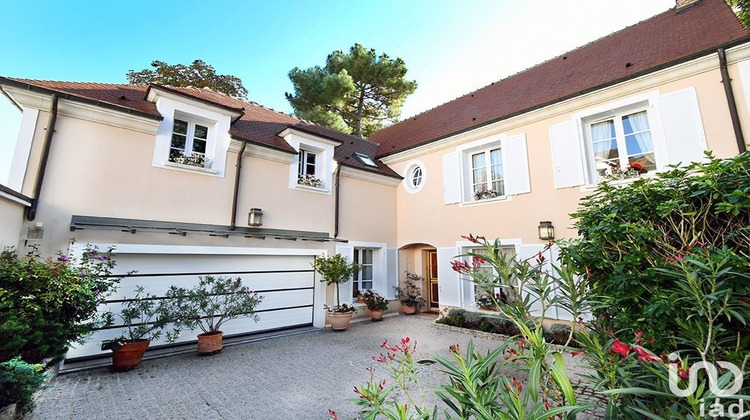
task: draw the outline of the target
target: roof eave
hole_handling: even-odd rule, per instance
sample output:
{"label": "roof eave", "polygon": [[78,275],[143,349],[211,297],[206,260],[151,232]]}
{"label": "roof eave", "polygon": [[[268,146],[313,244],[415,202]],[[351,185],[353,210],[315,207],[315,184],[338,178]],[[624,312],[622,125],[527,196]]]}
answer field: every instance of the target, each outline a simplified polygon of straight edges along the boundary
{"label": "roof eave", "polygon": [[20,82],[15,80],[0,76],[0,85],[8,85],[25,89],[45,94],[56,95],[62,99],[84,103],[122,112],[141,117],[159,121],[163,120],[162,116],[121,106],[107,102],[100,101],[61,91],[43,87],[24,82]]}

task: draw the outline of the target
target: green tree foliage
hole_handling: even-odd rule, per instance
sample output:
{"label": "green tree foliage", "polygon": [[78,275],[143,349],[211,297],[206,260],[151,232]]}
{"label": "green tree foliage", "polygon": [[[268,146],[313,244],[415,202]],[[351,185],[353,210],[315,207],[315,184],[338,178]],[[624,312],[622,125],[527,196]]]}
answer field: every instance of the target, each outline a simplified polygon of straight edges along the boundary
{"label": "green tree foliage", "polygon": [[[580,209],[574,215],[580,238],[563,248],[564,252],[589,280],[591,287],[602,303],[595,311],[601,327],[627,335],[642,331],[645,338],[656,340],[652,350],[669,352],[681,347],[682,339],[696,334],[685,322],[695,310],[695,303],[687,299],[679,299],[680,293],[674,276],[667,275],[663,269],[694,256],[697,249],[709,249],[712,256],[717,250],[723,267],[720,276],[710,271],[696,276],[704,281],[715,277],[723,289],[721,296],[727,296],[726,308],[741,308],[742,316],[731,312],[714,322],[722,325],[736,341],[742,337],[749,342],[750,329],[741,319],[750,317],[750,308],[745,304],[750,288],[749,277],[737,274],[746,272],[750,262],[750,154],[745,153],[729,159],[717,159],[709,154],[705,162],[663,172],[652,178],[643,178],[625,186],[602,184],[594,194],[582,199]],[[716,263],[702,262],[706,268]]]}
{"label": "green tree foliage", "polygon": [[726,1],[734,11],[738,18],[743,24],[746,28],[750,29],[750,0],[726,0]]}
{"label": "green tree foliage", "polygon": [[402,58],[391,59],[387,54],[376,55],[375,49],[368,49],[356,43],[347,53],[335,51],[328,56],[324,67],[317,66],[304,70],[297,68],[292,69],[289,74],[295,90],[294,94],[285,93],[287,98],[294,109],[297,116],[344,132],[366,137],[382,127],[384,121],[396,121],[400,113],[403,102],[417,87],[417,82],[405,80],[407,69]]}
{"label": "green tree foliage", "polygon": [[189,65],[178,64],[172,65],[156,60],[151,63],[152,69],[144,69],[139,71],[129,70],[126,76],[130,84],[145,85],[152,83],[163,85],[179,87],[186,87],[191,86],[199,88],[207,87],[215,91],[222,92],[234,97],[246,99],[248,91],[243,85],[241,80],[235,76],[229,75],[217,75],[214,67],[200,60],[195,60]]}

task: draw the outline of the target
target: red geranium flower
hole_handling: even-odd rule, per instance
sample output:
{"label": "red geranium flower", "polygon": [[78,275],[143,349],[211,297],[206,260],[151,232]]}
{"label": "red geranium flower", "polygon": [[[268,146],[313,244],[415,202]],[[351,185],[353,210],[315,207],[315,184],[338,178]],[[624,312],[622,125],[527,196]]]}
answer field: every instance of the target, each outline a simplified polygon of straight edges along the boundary
{"label": "red geranium flower", "polygon": [[628,355],[630,350],[630,347],[626,344],[623,343],[618,340],[613,341],[613,346],[610,350],[611,352],[620,354],[624,357]]}

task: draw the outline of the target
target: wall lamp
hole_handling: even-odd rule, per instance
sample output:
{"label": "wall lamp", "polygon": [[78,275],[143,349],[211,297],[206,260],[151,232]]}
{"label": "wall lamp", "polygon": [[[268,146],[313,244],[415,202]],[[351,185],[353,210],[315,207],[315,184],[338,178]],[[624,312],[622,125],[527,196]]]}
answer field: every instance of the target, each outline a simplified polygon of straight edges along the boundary
{"label": "wall lamp", "polygon": [[251,208],[250,211],[249,216],[248,225],[252,227],[257,227],[262,226],[263,213],[262,209],[258,208]]}
{"label": "wall lamp", "polygon": [[538,227],[538,235],[539,239],[544,240],[554,240],[555,236],[554,227],[551,221],[541,221]]}

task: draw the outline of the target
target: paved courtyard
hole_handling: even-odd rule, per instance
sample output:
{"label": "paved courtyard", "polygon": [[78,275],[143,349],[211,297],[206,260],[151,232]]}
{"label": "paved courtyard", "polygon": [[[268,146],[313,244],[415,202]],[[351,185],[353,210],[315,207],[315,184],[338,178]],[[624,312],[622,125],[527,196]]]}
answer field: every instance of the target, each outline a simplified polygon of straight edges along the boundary
{"label": "paved courtyard", "polygon": [[[365,382],[368,377],[367,366],[379,365],[370,358],[381,352],[379,345],[385,340],[396,342],[407,336],[418,341],[418,358],[426,358],[434,354],[448,356],[448,345],[460,343],[462,350],[471,338],[481,352],[497,347],[502,341],[481,333],[473,334],[434,325],[431,319],[399,315],[385,318],[383,322],[374,323],[369,321],[353,323],[346,332],[336,333],[328,329],[269,339],[226,347],[220,354],[208,357],[186,354],[145,361],[133,371],[120,373],[99,369],[60,375],[38,396],[36,409],[27,419],[276,419],[328,419],[328,408],[335,410],[342,419],[351,419],[357,416],[357,407],[346,399],[354,397],[353,388]],[[442,376],[437,365],[420,365],[428,406],[432,407],[437,401],[429,389],[439,384]],[[384,369],[377,366],[377,373],[385,375]],[[509,371],[508,376],[518,376],[517,372]]]}

